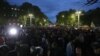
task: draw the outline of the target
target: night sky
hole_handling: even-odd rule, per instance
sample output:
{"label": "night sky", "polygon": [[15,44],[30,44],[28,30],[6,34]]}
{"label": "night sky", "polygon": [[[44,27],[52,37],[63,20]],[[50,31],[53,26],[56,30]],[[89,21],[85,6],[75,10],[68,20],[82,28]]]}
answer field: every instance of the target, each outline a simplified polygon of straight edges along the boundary
{"label": "night sky", "polygon": [[93,5],[89,6],[84,5],[86,2],[86,0],[8,0],[9,3],[13,5],[22,5],[22,3],[27,2],[32,3],[34,5],[38,6],[41,10],[41,11],[47,15],[52,22],[55,22],[56,20],[56,16],[59,12],[71,9],[81,10],[85,10],[86,11],[90,9],[96,9],[94,8],[100,7],[99,4],[100,6],[100,3],[97,3]]}

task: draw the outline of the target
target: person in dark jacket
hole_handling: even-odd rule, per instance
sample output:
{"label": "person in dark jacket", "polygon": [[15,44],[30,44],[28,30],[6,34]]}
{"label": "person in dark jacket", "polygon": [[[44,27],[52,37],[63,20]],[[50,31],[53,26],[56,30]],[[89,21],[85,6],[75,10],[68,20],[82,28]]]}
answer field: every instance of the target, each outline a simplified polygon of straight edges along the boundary
{"label": "person in dark jacket", "polygon": [[6,56],[7,55],[9,50],[7,45],[5,43],[5,39],[2,34],[1,36],[0,34],[0,56]]}
{"label": "person in dark jacket", "polygon": [[[90,41],[85,41],[90,37],[86,34],[82,33],[80,33],[78,37],[77,37],[72,41],[70,41],[67,45],[66,50],[67,56],[94,56],[94,53],[92,48],[90,44]],[[88,44],[87,45],[87,43],[88,43]]]}

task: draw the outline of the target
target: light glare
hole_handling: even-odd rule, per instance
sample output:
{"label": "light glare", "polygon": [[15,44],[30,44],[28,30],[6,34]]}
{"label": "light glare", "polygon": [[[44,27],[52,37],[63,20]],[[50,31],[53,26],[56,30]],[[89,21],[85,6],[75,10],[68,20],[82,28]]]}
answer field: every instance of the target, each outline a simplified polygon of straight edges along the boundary
{"label": "light glare", "polygon": [[17,33],[17,29],[16,28],[12,28],[9,30],[9,34],[12,35],[16,35]]}

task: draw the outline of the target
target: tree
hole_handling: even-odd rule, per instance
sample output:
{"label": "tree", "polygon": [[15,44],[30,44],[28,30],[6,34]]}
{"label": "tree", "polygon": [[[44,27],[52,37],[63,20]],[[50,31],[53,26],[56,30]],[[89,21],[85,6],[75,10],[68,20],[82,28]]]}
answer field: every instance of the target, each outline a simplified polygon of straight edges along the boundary
{"label": "tree", "polygon": [[57,14],[59,15],[55,16],[57,17],[57,19],[56,23],[59,25],[66,25],[75,26],[77,21],[76,20],[75,10],[71,9],[68,11],[63,11]]}
{"label": "tree", "polygon": [[100,26],[100,21],[99,23],[100,19],[100,14],[99,16],[100,12],[100,8],[95,8],[97,9],[92,10],[90,15],[91,15],[92,22],[97,26]]}
{"label": "tree", "polygon": [[9,15],[8,15],[10,12],[11,5],[5,0],[0,0],[0,24],[5,24],[8,19]]}
{"label": "tree", "polygon": [[90,11],[86,12],[81,12],[85,15],[82,15],[80,20],[82,24],[82,25],[86,25],[90,26],[91,24],[92,19],[90,18],[91,16],[90,15]]}
{"label": "tree", "polygon": [[84,14],[81,18],[82,24],[85,25],[89,25],[90,27],[91,23],[94,23],[95,26],[100,26],[100,22],[98,21],[100,21],[99,17],[100,19],[99,13],[100,15],[100,8],[95,8],[97,9],[90,10],[84,13]]}
{"label": "tree", "polygon": [[[28,19],[30,18],[29,15],[30,14],[34,15],[32,16],[32,20],[33,24],[38,25],[39,25],[40,21],[42,25],[43,23],[44,25],[44,20],[45,18],[46,22],[50,23],[50,21],[49,21],[47,16],[43,13],[41,11],[39,7],[31,4],[27,2],[24,2],[26,3],[22,3],[24,4],[20,6],[20,11],[21,9],[20,14],[20,18],[19,16],[20,20],[22,20],[23,23],[25,24],[26,24],[25,21],[26,18],[26,22],[30,21]],[[27,17],[25,17],[25,16],[26,16]],[[23,22],[23,21],[24,21],[25,22]]]}

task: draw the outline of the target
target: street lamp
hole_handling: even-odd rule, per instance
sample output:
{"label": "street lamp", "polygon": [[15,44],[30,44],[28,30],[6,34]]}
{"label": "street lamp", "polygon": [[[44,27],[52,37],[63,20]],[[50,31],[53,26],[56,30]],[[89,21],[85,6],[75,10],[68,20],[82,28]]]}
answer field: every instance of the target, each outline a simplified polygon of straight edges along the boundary
{"label": "street lamp", "polygon": [[66,16],[62,15],[63,18]]}
{"label": "street lamp", "polygon": [[76,18],[75,14],[71,14],[71,21],[70,19],[71,26],[75,26],[76,24],[76,19],[74,18]]}
{"label": "street lamp", "polygon": [[43,21],[45,22],[43,22],[45,27],[46,23],[46,20],[45,17]]}
{"label": "street lamp", "polygon": [[30,26],[32,26],[32,20],[33,14],[29,14],[30,20]]}
{"label": "street lamp", "polygon": [[23,26],[24,25],[20,25],[21,29]]}
{"label": "street lamp", "polygon": [[75,20],[75,14],[73,14],[72,13],[71,18]]}
{"label": "street lamp", "polygon": [[44,19],[44,22],[46,22],[46,19]]}
{"label": "street lamp", "polygon": [[76,11],[76,14],[78,18],[78,22],[77,23],[79,29],[80,23],[80,16],[82,12],[80,11]]}

